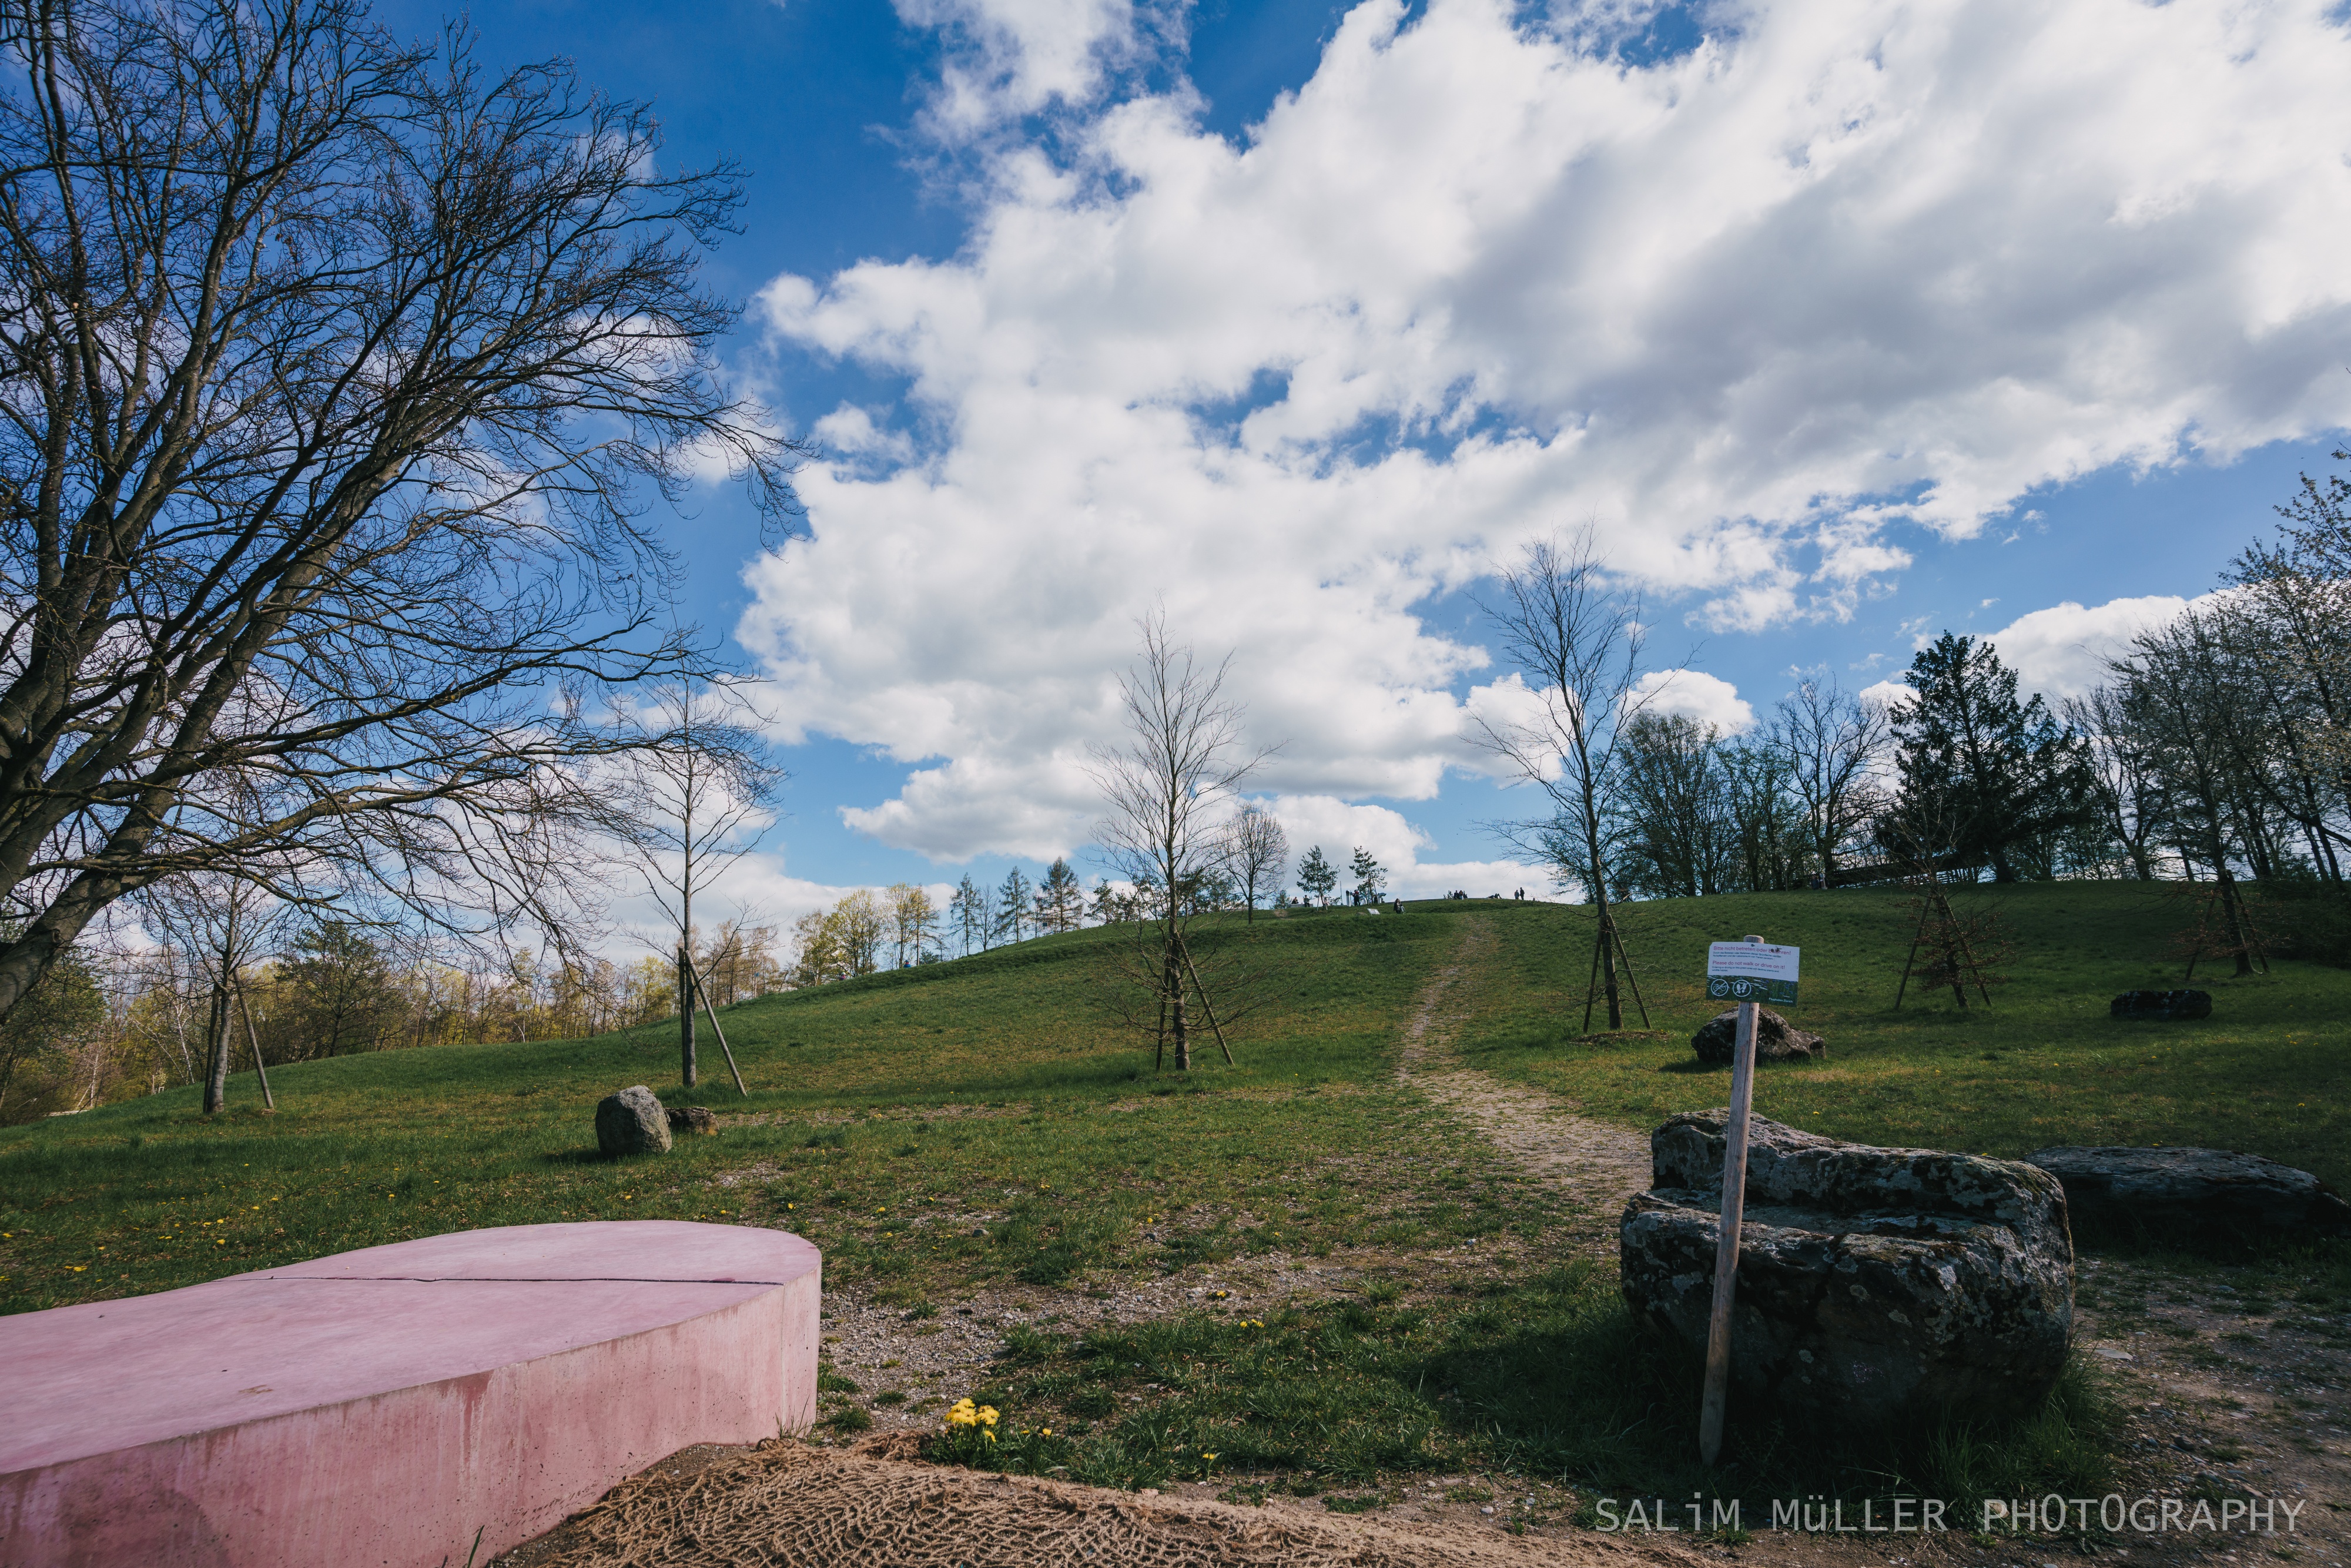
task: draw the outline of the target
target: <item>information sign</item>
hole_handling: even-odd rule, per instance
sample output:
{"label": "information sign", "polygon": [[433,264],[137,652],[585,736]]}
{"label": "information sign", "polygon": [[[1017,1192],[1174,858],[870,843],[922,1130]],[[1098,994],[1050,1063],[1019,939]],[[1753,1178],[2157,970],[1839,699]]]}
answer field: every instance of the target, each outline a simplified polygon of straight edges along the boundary
{"label": "information sign", "polygon": [[1798,1000],[1799,949],[1793,946],[1721,941],[1709,946],[1707,976],[1707,995],[1710,999],[1792,1004]]}

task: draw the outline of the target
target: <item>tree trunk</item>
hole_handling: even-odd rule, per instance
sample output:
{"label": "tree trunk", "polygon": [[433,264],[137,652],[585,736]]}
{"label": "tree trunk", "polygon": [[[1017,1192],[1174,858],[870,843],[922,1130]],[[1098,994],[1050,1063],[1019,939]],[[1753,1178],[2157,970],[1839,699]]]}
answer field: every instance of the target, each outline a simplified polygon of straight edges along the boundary
{"label": "tree trunk", "polygon": [[1187,1071],[1189,1064],[1186,999],[1180,988],[1173,998],[1171,1025],[1175,1055],[1175,1069],[1180,1072]]}
{"label": "tree trunk", "polygon": [[225,1108],[228,1061],[227,994],[225,987],[215,984],[209,1014],[209,1040],[210,1054],[203,1100],[203,1112],[206,1114],[217,1113]]}
{"label": "tree trunk", "polygon": [[687,950],[682,942],[677,956],[677,984],[680,1001],[680,1041],[683,1085],[689,1089],[697,1084],[696,1038],[695,1009],[695,992],[693,970],[687,957]]}

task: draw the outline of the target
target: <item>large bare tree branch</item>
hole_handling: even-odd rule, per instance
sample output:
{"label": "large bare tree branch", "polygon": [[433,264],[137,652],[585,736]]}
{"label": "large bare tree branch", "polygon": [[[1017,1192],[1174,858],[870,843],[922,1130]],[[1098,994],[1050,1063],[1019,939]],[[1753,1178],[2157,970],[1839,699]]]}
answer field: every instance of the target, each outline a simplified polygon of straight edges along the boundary
{"label": "large bare tree branch", "polygon": [[[737,197],[732,171],[663,172],[648,112],[581,92],[560,66],[486,75],[455,33],[433,50],[396,47],[352,1],[0,0],[0,889],[24,923],[0,951],[0,1016],[106,904],[162,876],[291,857],[436,906],[547,834],[547,813],[580,808],[578,759],[638,743],[585,721],[581,691],[694,669],[695,651],[659,612],[674,570],[645,513],[714,461],[736,473],[767,517],[789,518],[792,448],[723,387],[711,350],[735,313],[695,284],[700,251],[722,231]],[[541,900],[526,871],[490,900],[500,915]],[[206,780],[226,777],[249,811],[208,812]]]}

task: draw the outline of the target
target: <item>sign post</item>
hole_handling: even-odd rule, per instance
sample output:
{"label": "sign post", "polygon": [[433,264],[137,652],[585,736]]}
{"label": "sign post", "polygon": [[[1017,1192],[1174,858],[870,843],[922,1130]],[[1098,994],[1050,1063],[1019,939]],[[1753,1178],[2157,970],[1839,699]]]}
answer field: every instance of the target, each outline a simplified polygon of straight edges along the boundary
{"label": "sign post", "polygon": [[1792,1004],[1797,999],[1799,948],[1764,945],[1760,936],[1749,936],[1743,943],[1715,943],[1709,946],[1707,988],[1709,998],[1737,1000],[1738,1011],[1731,1100],[1728,1123],[1717,1258],[1705,1369],[1700,1430],[1700,1459],[1710,1467],[1718,1461],[1722,1442],[1729,1357],[1729,1335],[1742,1217],[1759,1003],[1766,1000]]}

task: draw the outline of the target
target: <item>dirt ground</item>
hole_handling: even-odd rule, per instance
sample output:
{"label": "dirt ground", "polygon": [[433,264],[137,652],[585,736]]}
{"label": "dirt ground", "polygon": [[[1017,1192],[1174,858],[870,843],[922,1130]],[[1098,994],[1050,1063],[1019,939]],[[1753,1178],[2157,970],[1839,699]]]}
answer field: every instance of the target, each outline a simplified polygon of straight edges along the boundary
{"label": "dirt ground", "polygon": [[[847,1448],[772,1443],[757,1451],[689,1450],[621,1488],[604,1508],[626,1507],[677,1533],[676,1550],[623,1551],[573,1526],[498,1559],[509,1568],[585,1568],[590,1563],[1135,1562],[1265,1563],[1740,1563],[1898,1568],[1949,1564],[2035,1568],[2091,1556],[2127,1564],[2347,1563],[2351,1543],[2351,1318],[2321,1316],[2265,1295],[2252,1270],[2220,1268],[2168,1275],[2138,1261],[2088,1256],[2077,1267],[2076,1337],[2107,1371],[2128,1430],[2123,1480],[2116,1498],[2036,1502],[2043,1520],[2062,1505],[2069,1529],[2011,1534],[2003,1521],[1950,1518],[1944,1532],[1834,1532],[1771,1530],[1767,1519],[1743,1519],[1747,1538],[1580,1529],[1566,1521],[1583,1500],[1563,1490],[1492,1476],[1424,1478],[1405,1499],[1363,1519],[1338,1518],[1311,1500],[1275,1495],[1253,1511],[1216,1500],[1244,1476],[1131,1495],[909,1465],[912,1430],[935,1427],[937,1409],[978,1384],[1010,1326],[1154,1318],[1210,1303],[1241,1311],[1343,1291],[1377,1261],[1263,1257],[1099,1294],[1014,1286],[987,1290],[933,1317],[880,1306],[853,1291],[828,1292],[824,1350],[831,1370],[886,1402],[872,1408],[878,1430]],[[1610,1251],[1625,1197],[1648,1185],[1648,1149],[1640,1134],[1574,1115],[1537,1091],[1495,1080],[1453,1059],[1447,1049],[1487,924],[1464,921],[1464,950],[1431,980],[1414,1011],[1398,1061],[1402,1079],[1467,1124],[1561,1199],[1570,1243]],[[748,1526],[715,1537],[677,1511],[705,1493],[741,1500],[760,1486],[785,1500],[810,1486],[841,1490],[852,1473],[876,1488],[917,1487],[943,1522],[1008,1504],[1135,1533],[1046,1539],[1013,1556],[977,1542],[933,1553],[925,1537],[814,1554],[781,1542],[771,1554]],[[1494,1240],[1462,1249],[1499,1269],[1513,1262],[1510,1243]],[[2258,1498],[2276,1529],[2249,1531],[2246,1500]]]}

